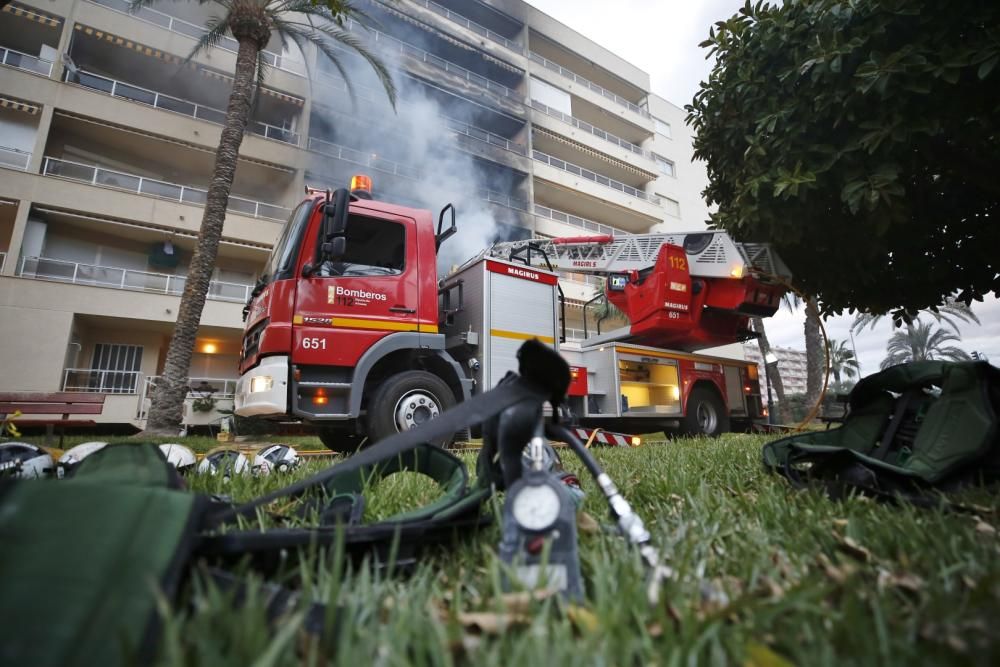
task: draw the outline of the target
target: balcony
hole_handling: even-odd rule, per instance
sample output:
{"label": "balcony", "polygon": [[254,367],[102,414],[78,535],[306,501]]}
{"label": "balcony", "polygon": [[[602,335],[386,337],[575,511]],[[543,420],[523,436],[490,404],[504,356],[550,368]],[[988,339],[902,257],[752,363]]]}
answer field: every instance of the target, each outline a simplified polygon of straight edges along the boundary
{"label": "balcony", "polygon": [[9,147],[0,146],[0,167],[6,167],[24,171],[28,169],[32,153]]}
{"label": "balcony", "polygon": [[[204,207],[208,191],[94,166],[45,156],[42,167],[42,175],[66,179],[172,201]],[[287,220],[291,209],[230,195],[227,210],[251,217],[281,221]]]}
{"label": "balcony", "polygon": [[360,36],[365,36],[372,42],[371,46],[384,53],[404,56],[427,64],[458,77],[496,94],[522,102],[524,97],[517,91],[504,85],[424,50],[411,45],[374,28],[366,28],[352,20],[347,20],[344,27]]}
{"label": "balcony", "polygon": [[477,34],[500,44],[517,53],[523,53],[523,45],[517,40],[510,39],[455,12],[431,0],[412,0],[415,4],[420,5],[464,27]]}
{"label": "balcony", "polygon": [[652,153],[628,141],[579,119],[551,108],[544,104],[532,99],[530,103],[533,109],[564,122],[574,127],[582,130],[642,157],[653,159]]}
{"label": "balcony", "polygon": [[[19,277],[97,287],[178,296],[183,292],[186,281],[186,276],[156,273],[117,267],[100,266],[44,257],[23,257],[15,274]],[[238,303],[246,303],[254,285],[210,281],[207,299]]]}
{"label": "balcony", "polygon": [[[126,0],[86,0],[93,3],[122,14],[128,15],[144,22],[199,41],[207,32],[203,27],[183,20],[147,6],[142,7],[134,11],[130,9],[131,3]],[[268,66],[288,72],[297,76],[306,76],[304,65],[299,62],[269,51],[261,51],[261,57]],[[230,36],[223,36],[216,42],[215,47],[234,53],[238,52],[239,43]]]}
{"label": "balcony", "polygon": [[[108,95],[220,125],[225,124],[225,112],[216,109],[91,73],[82,71],[72,72],[67,70],[65,78],[67,83],[74,83]],[[262,137],[298,146],[299,134],[259,121],[251,120],[248,126],[249,132]]]}
{"label": "balcony", "polygon": [[528,56],[532,61],[541,65],[545,68],[573,81],[585,87],[606,99],[626,108],[644,118],[650,118],[649,112],[634,103],[591,81],[552,61],[537,53],[530,51]]}
{"label": "balcony", "polygon": [[6,47],[0,47],[0,64],[5,65],[47,77],[51,75],[53,67],[53,62],[38,57],[29,55]]}
{"label": "balcony", "polygon": [[630,233],[620,229],[567,213],[538,204],[534,204],[533,209],[533,213],[537,216],[577,227],[596,234],[618,236],[627,235]]}
{"label": "balcony", "polygon": [[535,150],[532,154],[533,159],[563,171],[582,177],[595,183],[658,206],[662,204],[660,198],[654,195],[650,195],[643,191],[615,180],[576,165]]}
{"label": "balcony", "polygon": [[[315,137],[309,137],[309,150],[340,160],[356,164],[396,176],[413,180],[422,180],[425,176],[425,171],[383,158],[376,157],[371,154],[322,140]],[[486,189],[481,189],[476,192],[477,197],[484,201],[521,211],[528,211],[527,201],[510,195],[496,192]]]}

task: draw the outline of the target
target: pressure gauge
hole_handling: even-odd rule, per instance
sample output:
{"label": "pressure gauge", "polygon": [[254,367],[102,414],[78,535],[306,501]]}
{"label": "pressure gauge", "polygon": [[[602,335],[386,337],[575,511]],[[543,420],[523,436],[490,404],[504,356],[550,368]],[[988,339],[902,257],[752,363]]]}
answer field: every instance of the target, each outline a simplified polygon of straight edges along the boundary
{"label": "pressure gauge", "polygon": [[511,512],[513,517],[523,529],[533,531],[542,531],[550,527],[560,517],[561,503],[559,495],[556,490],[549,485],[544,483],[525,486],[518,490],[511,504]]}

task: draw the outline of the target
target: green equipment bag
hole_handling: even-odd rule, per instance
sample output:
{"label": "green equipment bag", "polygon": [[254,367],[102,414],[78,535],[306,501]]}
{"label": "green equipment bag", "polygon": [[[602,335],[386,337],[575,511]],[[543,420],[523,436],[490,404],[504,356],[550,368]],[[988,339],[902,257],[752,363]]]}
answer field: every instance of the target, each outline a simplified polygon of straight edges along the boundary
{"label": "green equipment bag", "polygon": [[794,485],[800,487],[816,482],[824,486],[833,497],[857,490],[888,498],[902,498],[917,501],[932,489],[946,489],[971,481],[989,482],[1000,478],[1000,370],[984,362],[920,361],[896,366],[862,379],[850,393],[848,416],[839,428],[797,434],[763,445],[764,468],[786,477]]}
{"label": "green equipment bag", "polygon": [[[320,548],[342,543],[350,554],[393,553],[397,565],[421,548],[491,520],[483,504],[503,482],[486,474],[497,451],[484,446],[479,478],[474,486],[461,459],[428,443],[480,423],[521,402],[557,404],[565,389],[550,388],[543,364],[531,363],[537,346],[527,342],[519,354],[523,377],[511,374],[497,388],[465,401],[418,428],[391,436],[341,462],[269,494],[238,505],[184,491],[183,482],[155,444],[109,445],[85,458],[66,480],[0,479],[0,626],[5,630],[0,646],[0,665],[51,666],[145,664],[153,658],[158,634],[157,599],[171,600],[196,563],[222,587],[239,589],[243,582],[219,567],[239,560],[264,573],[299,552],[295,547]],[[445,496],[427,506],[374,524],[361,524],[364,480],[404,470],[426,474],[441,486]],[[314,519],[313,524],[263,530],[241,527],[241,518],[251,523],[275,501],[295,499],[300,509],[299,519]],[[269,584],[267,607],[269,619],[278,619],[296,604],[294,593]],[[326,608],[314,604],[306,610],[305,628],[316,633],[324,628]]]}
{"label": "green equipment bag", "polygon": [[764,468],[786,477],[793,485],[801,487],[815,481],[825,486],[830,495],[839,496],[856,490],[887,498],[902,498],[917,502],[928,499],[928,491],[949,489],[966,482],[990,482],[1000,478],[1000,371],[986,362],[959,362],[925,361],[898,365],[860,380],[849,396],[849,414],[840,428],[800,433],[766,444],[763,449]]}

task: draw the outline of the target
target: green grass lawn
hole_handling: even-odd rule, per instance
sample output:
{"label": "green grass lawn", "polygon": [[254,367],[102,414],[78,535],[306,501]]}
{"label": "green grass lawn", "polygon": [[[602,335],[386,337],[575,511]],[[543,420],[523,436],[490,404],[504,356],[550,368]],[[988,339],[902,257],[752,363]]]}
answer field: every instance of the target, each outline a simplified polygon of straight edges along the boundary
{"label": "green grass lawn", "polygon": [[[352,665],[643,665],[722,664],[771,665],[998,664],[1000,648],[995,622],[1000,616],[1000,547],[996,496],[977,490],[961,498],[982,508],[979,516],[883,505],[861,498],[834,503],[817,492],[797,492],[760,468],[762,436],[732,435],[713,440],[650,441],[637,449],[596,449],[598,458],[645,521],[675,574],[656,608],[645,603],[643,570],[635,554],[615,534],[599,531],[581,532],[580,550],[587,593],[584,608],[569,609],[552,598],[528,603],[502,594],[495,550],[499,535],[495,526],[460,544],[430,551],[410,576],[379,573],[368,567],[346,568],[335,555],[311,557],[285,577],[302,583],[307,597],[343,606],[339,631],[317,642],[296,635],[294,616],[275,634],[266,632],[262,605],[253,602],[238,608],[217,591],[190,591],[167,613],[161,663],[167,665],[315,665],[330,661]],[[366,518],[374,520],[432,499],[437,491],[424,479],[409,474],[388,478],[372,490]],[[241,501],[288,482],[291,476],[223,481],[215,477],[191,476],[190,485],[195,491],[230,494]],[[608,513],[601,495],[571,454],[565,453],[566,466],[580,473],[587,496],[583,510],[603,524]],[[295,475],[302,476],[328,463],[311,459]]]}

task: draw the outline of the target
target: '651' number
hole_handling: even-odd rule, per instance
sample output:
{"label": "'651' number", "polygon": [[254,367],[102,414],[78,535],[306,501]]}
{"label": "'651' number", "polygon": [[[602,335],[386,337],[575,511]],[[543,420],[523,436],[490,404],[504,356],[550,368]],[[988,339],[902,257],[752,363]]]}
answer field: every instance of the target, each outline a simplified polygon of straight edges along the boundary
{"label": "'651' number", "polygon": [[305,349],[321,349],[325,350],[327,346],[325,339],[313,337],[314,338],[307,337],[302,339],[301,346]]}

